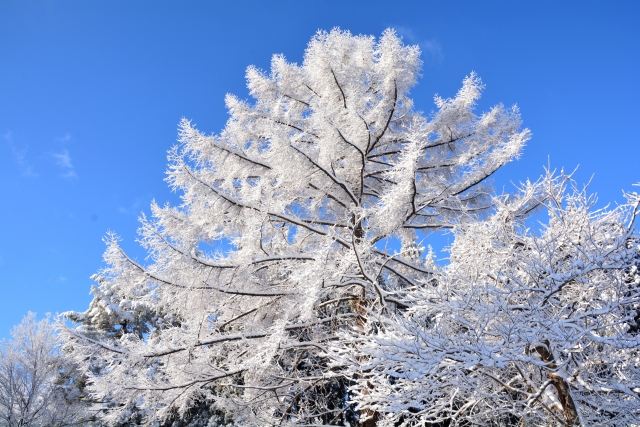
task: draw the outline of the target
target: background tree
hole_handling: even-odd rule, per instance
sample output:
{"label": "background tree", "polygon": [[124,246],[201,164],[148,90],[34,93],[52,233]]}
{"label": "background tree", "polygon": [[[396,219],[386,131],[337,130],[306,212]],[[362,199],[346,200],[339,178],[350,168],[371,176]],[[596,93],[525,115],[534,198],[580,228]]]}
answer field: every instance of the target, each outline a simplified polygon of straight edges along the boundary
{"label": "background tree", "polygon": [[[466,79],[454,99],[435,98],[437,110],[428,116],[414,110],[408,91],[416,82],[421,64],[417,46],[404,46],[393,31],[386,31],[379,40],[333,29],[330,33],[320,32],[309,42],[302,65],[287,63],[280,54],[273,57],[270,75],[249,66],[247,78],[253,104],[227,96],[230,118],[220,136],[205,136],[184,119],[180,125],[180,144],[170,151],[168,180],[173,189],[182,193],[181,207],[151,205],[152,218],[141,217],[140,241],[150,254],[146,266],[128,257],[111,235],[105,256],[108,266],[98,276],[91,308],[85,313],[67,314],[81,325],[63,332],[76,361],[93,373],[89,387],[108,409],[104,421],[121,423],[139,415],[144,420],[160,420],[186,412],[197,402],[206,401],[229,413],[240,423],[262,425],[297,423],[345,424],[358,422],[345,392],[352,379],[340,365],[329,367],[331,348],[341,345],[340,330],[363,327],[369,313],[381,313],[405,306],[401,298],[408,290],[425,285],[436,272],[421,259],[416,230],[434,230],[455,226],[461,217],[475,217],[491,207],[487,178],[519,153],[530,133],[521,130],[517,109],[497,106],[478,117],[472,112],[483,86],[474,73]],[[386,250],[395,238],[401,242],[401,252]],[[211,251],[221,241],[223,250]]]}
{"label": "background tree", "polygon": [[[637,193],[628,194],[629,203],[614,209],[594,209],[595,199],[574,187],[567,193],[568,177],[548,175],[537,183],[526,183],[516,197],[496,198],[497,211],[485,220],[457,224],[449,265],[434,280],[434,285],[420,287],[407,296],[412,308],[398,316],[380,316],[368,326],[378,333],[356,336],[340,362],[348,366],[351,359],[359,361],[355,400],[364,408],[384,415],[380,425],[420,425],[443,422],[449,425],[506,425],[549,426],[636,425],[640,417],[640,359],[636,320],[640,295],[637,288],[638,239],[632,227],[640,201]],[[549,219],[536,228],[530,212],[542,205]]]}
{"label": "background tree", "polygon": [[40,321],[36,321],[36,314],[30,312],[12,332],[12,340],[0,342],[0,424],[9,427],[59,427],[83,424],[88,421],[84,408],[80,386],[74,379],[78,378],[73,365],[59,353],[60,339],[48,316]]}

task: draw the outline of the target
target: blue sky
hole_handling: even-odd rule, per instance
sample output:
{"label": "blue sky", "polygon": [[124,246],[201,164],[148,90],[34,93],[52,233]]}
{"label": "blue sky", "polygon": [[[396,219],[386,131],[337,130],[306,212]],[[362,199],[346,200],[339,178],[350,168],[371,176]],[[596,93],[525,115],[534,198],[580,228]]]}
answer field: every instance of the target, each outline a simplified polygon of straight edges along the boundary
{"label": "blue sky", "polygon": [[549,158],[552,166],[572,169],[580,165],[576,178],[585,183],[594,175],[591,190],[598,193],[601,204],[623,202],[621,191],[640,181],[640,137],[638,130],[640,87],[640,2],[462,1],[182,1],[0,1],[0,291],[0,337],[8,336],[9,331],[30,309],[39,313],[86,309],[90,300],[90,275],[100,269],[104,234],[110,229],[122,236],[124,249],[143,259],[135,241],[138,216],[154,198],[160,203],[179,201],[163,182],[167,151],[174,143],[179,119],[186,116],[208,133],[221,131],[227,118],[223,100],[226,92],[248,97],[243,74],[250,63],[266,69],[273,53],[284,53],[290,61],[300,62],[307,42],[318,29],[338,28],[379,36],[386,27],[394,27],[406,42],[422,46],[424,63],[423,77],[412,93],[417,107],[427,112],[433,109],[433,95],[454,96],[464,76],[475,70],[487,86],[479,110],[500,102],[519,105],[525,125],[534,132],[521,160],[506,167],[495,178],[499,187],[540,175]]}

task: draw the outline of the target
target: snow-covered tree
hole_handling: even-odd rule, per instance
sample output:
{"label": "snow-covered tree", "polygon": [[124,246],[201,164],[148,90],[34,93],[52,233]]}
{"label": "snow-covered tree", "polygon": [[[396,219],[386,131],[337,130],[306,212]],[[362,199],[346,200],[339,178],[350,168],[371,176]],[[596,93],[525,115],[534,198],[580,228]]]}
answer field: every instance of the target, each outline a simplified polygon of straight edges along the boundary
{"label": "snow-covered tree", "polygon": [[12,331],[12,340],[0,342],[0,425],[8,427],[60,427],[84,424],[87,420],[82,399],[81,387],[72,381],[75,373],[74,366],[59,353],[60,339],[49,316],[37,322],[35,314],[30,312]]}
{"label": "snow-covered tree", "polygon": [[[152,217],[141,217],[140,241],[150,255],[146,264],[127,256],[114,236],[108,237],[105,259],[108,266],[97,275],[90,310],[66,315],[81,324],[63,332],[70,352],[92,373],[88,383],[95,396],[104,401],[105,422],[124,423],[136,416],[143,420],[163,420],[203,402],[231,414],[238,424],[345,424],[358,422],[345,390],[357,374],[329,364],[332,348],[341,346],[340,330],[363,329],[368,315],[407,308],[402,296],[409,290],[425,286],[436,272],[421,257],[416,231],[449,228],[487,211],[491,205],[487,180],[498,168],[518,156],[530,133],[521,129],[518,109],[499,105],[480,115],[473,114],[483,86],[475,73],[466,78],[455,98],[435,98],[436,110],[427,116],[414,109],[408,92],[418,78],[421,64],[417,46],[405,46],[393,31],[386,31],[379,40],[335,30],[319,33],[310,41],[301,65],[287,62],[281,54],[273,57],[269,74],[250,66],[246,74],[252,102],[226,97],[230,118],[220,135],[205,136],[184,119],[180,124],[179,144],[169,152],[168,183],[183,196],[180,207],[151,205]],[[401,252],[386,250],[393,240],[401,243]]]}
{"label": "snow-covered tree", "polygon": [[[358,363],[359,378],[353,388],[361,408],[380,415],[380,425],[426,425],[445,421],[447,425],[606,426],[638,425],[640,421],[640,337],[636,329],[640,300],[638,266],[639,241],[632,227],[640,200],[636,193],[628,194],[629,203],[613,209],[594,210],[595,199],[582,190],[567,191],[568,177],[548,175],[538,182],[524,184],[518,196],[496,198],[497,211],[484,221],[462,222],[455,227],[455,240],[451,248],[449,265],[430,282],[406,295],[412,307],[398,316],[379,316],[368,324],[376,333],[355,336],[351,345],[342,350],[341,364]],[[531,220],[532,209],[541,206],[544,211],[537,214],[538,226]]]}

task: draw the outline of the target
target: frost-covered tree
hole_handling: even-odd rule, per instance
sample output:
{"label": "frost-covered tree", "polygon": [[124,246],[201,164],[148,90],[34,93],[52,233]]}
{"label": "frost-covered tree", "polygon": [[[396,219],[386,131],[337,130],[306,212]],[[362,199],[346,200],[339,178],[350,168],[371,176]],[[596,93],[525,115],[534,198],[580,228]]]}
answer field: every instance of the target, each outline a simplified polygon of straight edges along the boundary
{"label": "frost-covered tree", "polygon": [[[436,110],[427,116],[414,109],[408,92],[417,80],[421,64],[417,46],[405,46],[393,31],[386,31],[379,40],[335,30],[319,33],[310,41],[301,65],[287,62],[281,54],[273,57],[269,75],[251,66],[246,73],[252,102],[226,97],[230,118],[220,135],[205,136],[184,119],[180,124],[179,144],[169,152],[168,183],[183,196],[180,207],[151,205],[152,217],[141,218],[140,241],[149,252],[149,262],[143,264],[126,255],[115,236],[109,236],[105,256],[108,266],[97,275],[93,301],[88,312],[66,314],[80,325],[63,332],[69,349],[91,374],[89,385],[95,396],[104,402],[105,422],[165,420],[203,401],[232,415],[238,424],[349,424],[368,417],[354,412],[346,391],[358,369],[330,366],[329,354],[342,345],[340,330],[363,329],[368,315],[407,308],[402,296],[409,290],[424,286],[436,272],[422,259],[415,231],[450,228],[491,208],[487,179],[504,164],[518,156],[530,133],[520,129],[519,111],[499,105],[480,115],[473,114],[483,86],[475,73],[466,78],[455,98],[435,98]],[[400,241],[401,252],[384,249],[393,241]],[[216,244],[229,249],[211,250]]]}
{"label": "frost-covered tree", "polygon": [[82,399],[81,387],[72,379],[76,378],[74,367],[59,351],[60,341],[54,325],[48,316],[38,322],[34,313],[30,312],[12,331],[12,340],[0,342],[0,425],[8,427],[59,427],[85,424],[88,418]]}
{"label": "frost-covered tree", "polygon": [[[400,316],[379,316],[368,324],[376,333],[355,336],[351,345],[342,350],[341,364],[358,363],[359,378],[353,388],[361,408],[380,415],[382,426],[426,425],[444,422],[448,425],[577,426],[631,426],[640,423],[640,337],[637,332],[640,276],[637,271],[639,248],[632,226],[640,200],[636,193],[628,194],[629,203],[613,209],[594,210],[595,199],[574,188],[566,192],[567,178],[548,175],[538,182],[524,184],[518,196],[496,199],[497,211],[485,220],[457,224],[449,264],[432,282],[406,295],[412,307]],[[539,205],[544,209],[537,217],[540,227],[531,221],[531,210]]]}

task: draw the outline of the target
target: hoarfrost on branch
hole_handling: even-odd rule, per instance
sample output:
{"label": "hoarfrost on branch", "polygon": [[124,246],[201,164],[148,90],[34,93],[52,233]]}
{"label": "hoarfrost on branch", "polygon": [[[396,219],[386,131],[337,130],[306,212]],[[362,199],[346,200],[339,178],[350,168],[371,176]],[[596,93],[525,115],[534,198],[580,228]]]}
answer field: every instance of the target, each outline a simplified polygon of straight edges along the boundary
{"label": "hoarfrost on branch", "polygon": [[[87,312],[65,314],[79,325],[62,331],[69,350],[91,375],[88,385],[103,405],[104,421],[114,424],[135,420],[167,420],[185,413],[198,402],[206,402],[245,425],[438,422],[531,420],[539,425],[637,417],[637,337],[628,333],[637,308],[637,292],[630,282],[637,251],[628,221],[634,207],[592,212],[591,201],[582,191],[565,194],[566,178],[549,176],[527,185],[513,198],[495,197],[487,180],[502,166],[519,155],[530,134],[522,129],[517,109],[499,105],[480,115],[473,112],[484,85],[473,72],[453,98],[435,97],[436,110],[427,116],[415,110],[408,92],[417,80],[421,64],[417,46],[405,46],[390,29],[378,40],[337,30],[319,33],[310,41],[301,65],[289,63],[280,54],[273,57],[270,74],[249,66],[246,74],[252,102],[226,97],[230,118],[220,135],[205,135],[185,119],[180,122],[179,143],[169,153],[168,183],[183,196],[180,207],[151,205],[152,217],[141,216],[140,242],[150,254],[145,264],[132,259],[122,250],[115,235],[107,236],[106,268],[95,276],[94,300]],[[424,256],[417,233],[451,228],[455,235],[450,265],[443,269]],[[540,235],[526,228],[525,217],[540,206],[549,209],[550,220]],[[385,250],[395,238],[402,243],[399,253]],[[205,249],[219,243],[229,249],[214,253]]]}

